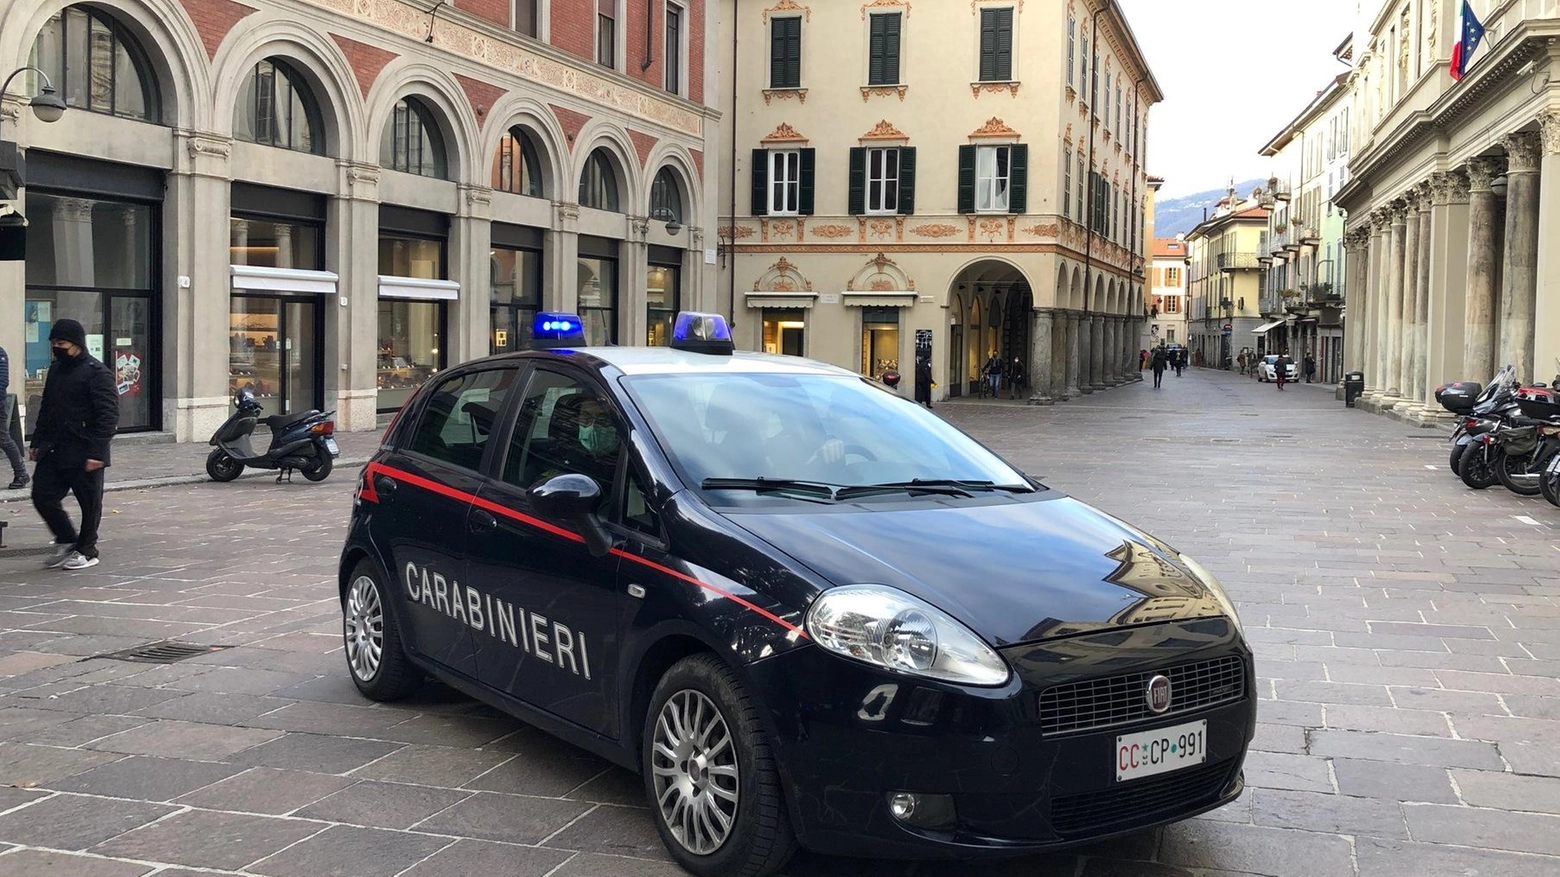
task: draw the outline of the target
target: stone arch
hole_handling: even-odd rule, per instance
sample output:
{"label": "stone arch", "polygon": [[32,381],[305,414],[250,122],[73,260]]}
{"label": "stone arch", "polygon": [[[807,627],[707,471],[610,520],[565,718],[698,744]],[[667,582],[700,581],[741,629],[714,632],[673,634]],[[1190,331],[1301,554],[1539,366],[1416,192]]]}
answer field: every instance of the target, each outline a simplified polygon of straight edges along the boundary
{"label": "stone arch", "polygon": [[1081,267],[1074,266],[1071,276],[1071,281],[1068,299],[1067,307],[1073,309],[1080,309],[1083,305],[1083,271]]}
{"label": "stone arch", "polygon": [[[204,46],[183,6],[176,0],[117,0],[111,5],[90,4],[117,21],[139,42],[158,87],[160,106],[160,124],[165,127],[210,130],[212,123],[210,71]],[[0,57],[16,58],[25,63],[45,23],[54,15],[67,7],[79,4],[62,0],[17,0],[4,16],[9,27],[0,29]]]}
{"label": "stone arch", "polygon": [[764,274],[754,282],[753,291],[758,292],[793,293],[811,292],[813,288],[812,283],[800,271],[795,264],[791,262],[783,255],[777,262],[770,266]]}
{"label": "stone arch", "polygon": [[445,146],[448,180],[483,185],[482,173],[472,170],[479,165],[485,167],[485,162],[475,162],[473,146],[477,139],[475,119],[463,91],[450,73],[432,65],[402,57],[395,60],[385,67],[370,92],[366,105],[366,147],[372,161],[378,163],[381,137],[397,102],[406,97],[418,97],[432,112]]}
{"label": "stone arch", "polygon": [[880,251],[875,258],[866,262],[853,276],[846,286],[846,291],[912,291],[916,289],[914,280],[907,275],[900,266]]}
{"label": "stone arch", "polygon": [[502,137],[513,128],[520,127],[530,135],[537,149],[543,192],[542,197],[557,200],[572,200],[572,195],[565,197],[570,176],[570,153],[563,130],[552,111],[542,102],[528,96],[511,93],[499,100],[488,114],[488,124],[483,130],[479,154],[485,160],[484,171],[489,177]]}
{"label": "stone arch", "polygon": [[577,202],[586,162],[598,150],[603,150],[615,174],[619,192],[619,208],[622,213],[632,216],[645,215],[649,185],[643,178],[637,159],[637,152],[622,128],[604,120],[592,120],[574,140],[580,147],[576,152],[572,162],[569,188],[566,196],[560,195],[559,200]]}
{"label": "stone arch", "polygon": [[664,169],[670,169],[678,184],[685,215],[682,220],[683,224],[698,227],[697,217],[702,216],[703,205],[696,166],[686,148],[680,145],[662,142],[651,152],[645,165],[644,198],[647,214],[651,203],[650,193],[657,175]]}
{"label": "stone arch", "polygon": [[1067,308],[1070,294],[1070,276],[1067,264],[1064,262],[1059,265],[1055,291],[1054,308]]}
{"label": "stone arch", "polygon": [[1103,275],[1096,275],[1094,279],[1094,288],[1091,294],[1089,309],[1097,312],[1103,310],[1105,295],[1105,279]]}
{"label": "stone arch", "polygon": [[[364,106],[352,69],[335,42],[297,21],[264,11],[241,20],[227,36],[213,65],[214,108],[234,107],[254,65],[265,58],[279,58],[300,74],[312,92],[322,119],[326,155],[347,160],[377,160],[377,140],[365,137]],[[234,114],[214,112],[213,124],[219,132],[232,135]]]}

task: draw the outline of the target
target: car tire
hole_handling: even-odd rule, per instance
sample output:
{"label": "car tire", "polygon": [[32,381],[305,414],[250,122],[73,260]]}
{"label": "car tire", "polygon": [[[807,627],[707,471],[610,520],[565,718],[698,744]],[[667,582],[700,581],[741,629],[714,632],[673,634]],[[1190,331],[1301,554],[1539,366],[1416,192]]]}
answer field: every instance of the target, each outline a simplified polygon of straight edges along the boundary
{"label": "car tire", "polygon": [[242,473],[244,466],[219,447],[210,452],[206,460],[206,470],[209,477],[216,482],[230,482],[238,477]]}
{"label": "car tire", "polygon": [[311,468],[303,468],[302,473],[307,480],[313,482],[319,482],[325,480],[331,473],[333,469],[333,457],[326,452],[321,452],[318,464]]}
{"label": "car tire", "polygon": [[[764,877],[782,868],[797,848],[783,798],[776,760],[760,722],[758,705],[745,689],[734,670],[709,653],[683,658],[665,672],[653,693],[641,737],[641,764],[648,801],[658,833],[675,860],[685,869],[701,877]],[[703,748],[688,734],[679,738],[673,719],[690,714],[712,735],[724,727],[727,746]],[[720,828],[722,819],[726,822],[724,833],[717,839],[707,827]],[[691,796],[679,790],[692,785]],[[699,814],[709,814],[702,823]]]}
{"label": "car tire", "polygon": [[405,697],[420,686],[423,678],[407,657],[394,613],[387,607],[387,592],[382,577],[369,561],[363,560],[353,569],[342,599],[344,643],[349,672],[355,685],[364,696],[376,701],[394,701]]}

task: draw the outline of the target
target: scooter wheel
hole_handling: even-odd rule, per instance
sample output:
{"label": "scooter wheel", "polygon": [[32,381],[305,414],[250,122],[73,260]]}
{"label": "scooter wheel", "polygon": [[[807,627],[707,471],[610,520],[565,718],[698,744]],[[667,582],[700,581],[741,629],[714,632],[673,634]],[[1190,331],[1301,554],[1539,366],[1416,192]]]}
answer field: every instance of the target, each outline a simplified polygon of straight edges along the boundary
{"label": "scooter wheel", "polygon": [[303,468],[302,473],[306,479],[312,482],[321,482],[330,475],[333,468],[333,457],[326,454],[320,457],[317,465],[312,468]]}
{"label": "scooter wheel", "polygon": [[229,482],[237,478],[243,472],[244,466],[219,448],[212,451],[208,456],[206,462],[206,471],[211,479],[218,482]]}

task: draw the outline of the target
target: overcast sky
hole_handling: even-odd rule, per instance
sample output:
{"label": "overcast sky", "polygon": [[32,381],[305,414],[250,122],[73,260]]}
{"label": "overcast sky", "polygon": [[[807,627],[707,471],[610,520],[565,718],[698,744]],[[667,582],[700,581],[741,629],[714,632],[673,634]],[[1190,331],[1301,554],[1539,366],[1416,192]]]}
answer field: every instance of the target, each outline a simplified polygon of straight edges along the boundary
{"label": "overcast sky", "polygon": [[1232,176],[1239,182],[1268,175],[1270,162],[1257,152],[1312,101],[1334,76],[1349,69],[1334,59],[1331,52],[1352,29],[1357,0],[1309,0],[1297,5],[1274,4],[1268,0],[1118,0],[1166,98],[1151,109],[1146,171],[1166,179],[1160,195],[1166,199],[1225,186]]}

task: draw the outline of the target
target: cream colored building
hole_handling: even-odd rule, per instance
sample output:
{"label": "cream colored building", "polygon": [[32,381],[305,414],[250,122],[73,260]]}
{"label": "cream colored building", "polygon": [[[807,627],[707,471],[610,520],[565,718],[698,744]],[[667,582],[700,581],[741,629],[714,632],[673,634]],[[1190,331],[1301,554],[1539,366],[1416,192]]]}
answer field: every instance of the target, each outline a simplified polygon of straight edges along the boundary
{"label": "cream colored building", "polygon": [[722,180],[722,283],[731,298],[738,341],[748,347],[827,360],[875,377],[894,369],[905,375],[900,392],[910,395],[918,337],[928,344],[939,398],[971,394],[989,355],[1025,362],[1030,400],[1043,405],[1133,380],[1144,305],[1146,112],[1162,96],[1126,21],[1114,2],[1021,3],[1016,0],[929,3],[780,0],[741,5],[723,2],[722,45],[736,47],[725,68],[735,77],[733,122],[725,131],[735,158],[733,175]]}
{"label": "cream colored building", "polygon": [[1189,342],[1188,327],[1188,277],[1190,248],[1183,234],[1173,238],[1153,240],[1150,267],[1148,275],[1150,302],[1150,332],[1142,350],[1160,344],[1188,346]]}
{"label": "cream colored building", "polygon": [[1551,381],[1560,364],[1560,66],[1560,0],[1513,0],[1499,4],[1475,3],[1487,31],[1461,82],[1448,75],[1461,3],[1438,0],[1424,3],[1365,3],[1352,40],[1357,61],[1349,81],[1353,107],[1351,179],[1335,199],[1348,213],[1349,280],[1346,367],[1365,373],[1365,407],[1416,421],[1444,416],[1431,394],[1441,382],[1460,379],[1486,381],[1498,365],[1514,364],[1521,379]]}
{"label": "cream colored building", "polygon": [[1261,285],[1256,256],[1268,228],[1269,210],[1263,205],[1260,191],[1242,200],[1233,191],[1217,205],[1215,213],[1186,236],[1190,259],[1188,283],[1190,348],[1195,361],[1207,367],[1232,368],[1241,348],[1252,346],[1254,337],[1265,329],[1260,306]]}

